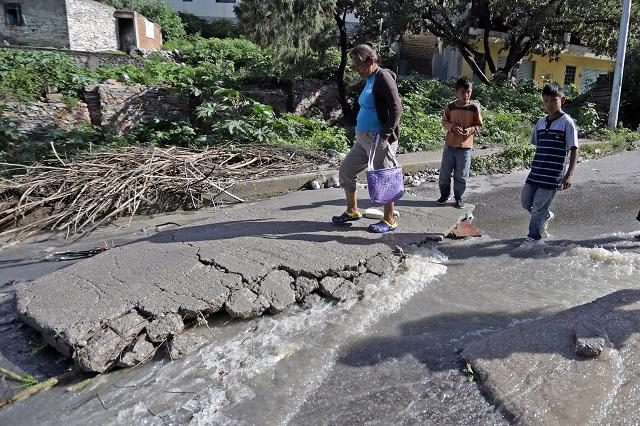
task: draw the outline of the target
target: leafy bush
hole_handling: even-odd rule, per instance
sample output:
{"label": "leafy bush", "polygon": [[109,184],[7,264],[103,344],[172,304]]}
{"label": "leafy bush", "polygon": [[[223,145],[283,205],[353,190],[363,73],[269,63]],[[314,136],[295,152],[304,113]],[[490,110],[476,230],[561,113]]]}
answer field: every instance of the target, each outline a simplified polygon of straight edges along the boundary
{"label": "leafy bush", "polygon": [[597,131],[603,124],[598,112],[594,103],[587,103],[579,107],[577,113],[574,117],[580,135],[590,135]]}
{"label": "leafy bush", "polygon": [[506,145],[501,153],[485,156],[476,156],[472,157],[471,167],[475,172],[482,173],[505,173],[516,169],[530,167],[536,147],[528,143],[516,143]]}
{"label": "leafy bush", "polygon": [[440,149],[443,145],[445,133],[441,123],[442,119],[441,115],[427,112],[429,108],[425,106],[425,102],[429,100],[420,94],[408,94],[403,97],[404,112],[401,118],[400,129],[399,152],[411,152],[423,150],[429,150]]}
{"label": "leafy bush", "polygon": [[497,85],[493,85],[475,84],[473,90],[473,98],[481,104],[485,110],[503,111],[507,113],[520,113],[528,122],[535,123],[543,114],[541,92],[536,86],[534,80],[520,80],[514,88]]}
{"label": "leafy bush", "polygon": [[129,133],[121,139],[115,138],[111,141],[111,145],[151,145],[163,147],[168,146],[175,146],[193,148],[206,143],[206,137],[201,134],[199,130],[193,127],[190,123],[183,121],[176,121],[160,118],[156,118],[149,121],[141,123],[138,125]]}
{"label": "leafy bush", "polygon": [[344,128],[331,126],[323,120],[318,118],[305,118],[286,113],[280,117],[276,116],[271,107],[243,97],[236,90],[220,88],[213,93],[213,99],[197,108],[197,115],[211,135],[209,139],[214,143],[263,143],[293,145],[311,150],[322,150],[333,149],[339,151],[346,151],[349,143]]}
{"label": "leafy bush", "polygon": [[170,62],[158,55],[150,55],[141,68],[130,64],[114,67],[110,67],[100,68],[97,72],[101,80],[110,79],[119,79],[121,75],[125,74],[129,77],[128,84],[140,84],[148,86],[166,85],[181,88],[190,88],[194,86],[204,84],[199,79],[203,74],[201,70]]}
{"label": "leafy bush", "polygon": [[27,101],[35,100],[43,96],[48,88],[58,92],[71,98],[77,98],[83,91],[85,85],[97,83],[97,74],[85,68],[76,65],[67,54],[59,52],[31,52],[9,49],[0,49],[0,99]]}
{"label": "leafy bush", "polygon": [[533,125],[524,114],[519,111],[515,111],[510,113],[501,111],[494,111],[487,109],[482,111],[484,126],[480,134],[475,137],[475,142],[479,145],[500,145],[529,142]]}
{"label": "leafy bush", "polygon": [[200,82],[223,81],[227,83],[233,83],[249,81],[270,82],[279,80],[283,71],[274,66],[270,55],[266,50],[247,40],[241,39],[208,39],[198,36],[192,36],[166,45],[167,48],[180,50],[181,60],[187,67],[191,68]]}

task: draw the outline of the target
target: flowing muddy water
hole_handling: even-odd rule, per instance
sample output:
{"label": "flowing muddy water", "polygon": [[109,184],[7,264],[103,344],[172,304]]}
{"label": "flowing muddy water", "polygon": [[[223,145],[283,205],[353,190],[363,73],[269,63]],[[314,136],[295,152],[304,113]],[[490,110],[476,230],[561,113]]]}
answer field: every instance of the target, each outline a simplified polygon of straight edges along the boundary
{"label": "flowing muddy water", "polygon": [[[598,298],[619,289],[640,288],[640,224],[635,221],[640,197],[637,166],[640,156],[635,152],[579,165],[576,187],[559,194],[552,208],[557,216],[550,228],[552,236],[547,245],[530,250],[518,249],[528,219],[517,203],[524,174],[475,178],[467,201],[476,204],[475,221],[484,237],[410,249],[406,264],[392,278],[367,287],[363,301],[332,304],[318,298],[282,314],[249,321],[231,321],[219,316],[197,330],[213,342],[185,359],[172,362],[163,359],[97,379],[80,392],[66,393],[63,388],[53,389],[0,411],[0,424],[178,424],[299,425],[322,424],[506,424],[510,422],[486,400],[478,383],[470,383],[462,372],[461,350],[472,340]],[[416,190],[428,196],[436,196],[432,184]]]}

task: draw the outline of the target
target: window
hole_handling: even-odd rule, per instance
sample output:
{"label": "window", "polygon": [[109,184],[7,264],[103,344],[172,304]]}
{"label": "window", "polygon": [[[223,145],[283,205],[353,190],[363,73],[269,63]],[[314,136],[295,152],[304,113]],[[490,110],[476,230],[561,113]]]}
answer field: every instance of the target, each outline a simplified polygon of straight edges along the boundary
{"label": "window", "polygon": [[575,83],[576,71],[576,67],[574,66],[566,66],[565,74],[564,83],[565,88]]}
{"label": "window", "polygon": [[228,3],[235,4],[236,2],[236,0],[216,0],[216,3]]}
{"label": "window", "polygon": [[4,3],[4,20],[6,25],[21,26],[25,25],[21,10],[21,5],[18,3]]}
{"label": "window", "polygon": [[154,39],[155,32],[154,23],[145,18],[144,22],[145,24],[145,35],[147,38]]}

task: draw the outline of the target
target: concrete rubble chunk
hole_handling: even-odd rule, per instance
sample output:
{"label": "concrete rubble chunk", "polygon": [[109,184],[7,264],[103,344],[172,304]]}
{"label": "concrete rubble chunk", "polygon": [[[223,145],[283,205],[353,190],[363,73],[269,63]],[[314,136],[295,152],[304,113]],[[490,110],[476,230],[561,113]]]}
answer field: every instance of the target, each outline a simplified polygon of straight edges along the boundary
{"label": "concrete rubble chunk", "polygon": [[134,345],[124,351],[118,362],[118,366],[125,367],[132,367],[148,360],[153,355],[155,348],[153,344],[144,336],[139,336]]}
{"label": "concrete rubble chunk", "polygon": [[357,287],[350,281],[344,280],[342,284],[333,292],[332,297],[337,300],[341,302],[352,299],[358,298],[361,294],[361,290]]}
{"label": "concrete rubble chunk", "polygon": [[274,313],[279,313],[296,302],[295,293],[291,286],[293,279],[286,271],[276,270],[271,272],[260,282],[259,293],[270,304],[269,312]]}
{"label": "concrete rubble chunk", "polygon": [[319,288],[318,280],[310,278],[300,276],[296,278],[294,285],[296,301],[301,301],[308,295]]}
{"label": "concrete rubble chunk", "polygon": [[593,320],[588,323],[577,324],[574,328],[574,332],[576,341],[576,354],[588,358],[598,357],[607,346],[608,337],[607,337],[601,324],[597,323]]}
{"label": "concrete rubble chunk", "polygon": [[86,346],[76,351],[73,355],[74,360],[83,370],[100,373],[105,371],[114,364],[115,360],[120,354],[132,341],[124,338],[111,329],[107,329],[90,340]]}
{"label": "concrete rubble chunk", "polygon": [[169,343],[169,355],[172,360],[176,360],[196,351],[196,350],[209,343],[208,339],[197,333],[183,333],[172,338]]}
{"label": "concrete rubble chunk", "polygon": [[228,300],[225,304],[225,310],[230,316],[240,318],[251,318],[262,314],[270,305],[264,296],[258,295],[246,287],[233,292]]}
{"label": "concrete rubble chunk", "polygon": [[319,286],[321,293],[326,296],[332,297],[334,292],[336,291],[345,280],[340,277],[325,277],[320,281]]}
{"label": "concrete rubble chunk", "polygon": [[78,350],[73,355],[74,361],[83,369],[87,371],[99,372],[103,372],[113,365],[123,350],[133,342],[138,334],[147,326],[148,321],[134,310],[120,317],[106,323],[103,326],[93,337],[89,339],[85,346]]}
{"label": "concrete rubble chunk", "polygon": [[361,275],[354,279],[353,283],[357,288],[364,289],[369,285],[373,285],[381,281],[381,277],[375,274],[367,272]]}
{"label": "concrete rubble chunk", "polygon": [[343,301],[359,297],[359,290],[352,282],[339,277],[325,277],[320,283],[320,292],[324,295],[338,301]]}
{"label": "concrete rubble chunk", "polygon": [[176,335],[183,331],[184,327],[184,322],[182,318],[179,314],[170,314],[163,315],[163,317],[153,320],[147,327],[147,335],[150,340],[155,343],[162,343],[170,336]]}
{"label": "concrete rubble chunk", "polygon": [[[640,290],[620,290],[596,300],[543,318],[516,325],[501,332],[475,340],[465,347],[462,356],[478,375],[490,400],[496,403],[501,410],[510,413],[516,424],[539,425],[596,424],[637,424],[640,420],[640,356],[638,352],[640,345]],[[576,343],[584,343],[581,356],[576,355]],[[594,356],[600,351],[598,358],[586,358],[583,356]]]}
{"label": "concrete rubble chunk", "polygon": [[397,263],[392,255],[384,254],[379,254],[367,260],[366,265],[368,272],[380,276],[385,276],[391,273],[396,267]]}

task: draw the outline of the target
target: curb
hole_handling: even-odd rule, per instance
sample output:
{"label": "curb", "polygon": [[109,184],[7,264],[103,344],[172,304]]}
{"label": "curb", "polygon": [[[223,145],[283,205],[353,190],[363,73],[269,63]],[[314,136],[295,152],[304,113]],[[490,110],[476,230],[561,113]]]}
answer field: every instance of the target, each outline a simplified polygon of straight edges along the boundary
{"label": "curb", "polygon": [[[319,171],[298,174],[251,180],[239,181],[226,190],[233,195],[244,200],[251,201],[285,194],[292,191],[296,191],[305,188],[311,181],[316,180],[320,182],[325,182],[331,176],[338,174],[338,169],[320,169]],[[432,169],[440,169],[439,150],[437,160],[413,161],[402,163],[402,167],[405,174],[414,174]],[[227,194],[223,193],[213,198],[207,194],[203,195],[203,200],[205,204],[212,205],[222,203],[238,203],[238,200]],[[499,151],[492,150],[480,150],[474,151],[474,156],[488,156],[494,154]],[[364,172],[357,176],[361,179],[367,179]]]}

